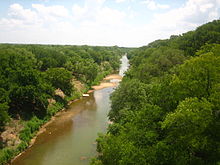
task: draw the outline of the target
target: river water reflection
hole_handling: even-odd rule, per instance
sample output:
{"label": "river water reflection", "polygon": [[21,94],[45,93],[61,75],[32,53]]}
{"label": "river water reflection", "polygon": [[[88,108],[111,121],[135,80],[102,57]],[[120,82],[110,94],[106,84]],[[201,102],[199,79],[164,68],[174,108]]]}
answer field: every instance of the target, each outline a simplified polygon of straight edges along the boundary
{"label": "river water reflection", "polygon": [[[69,107],[66,112],[60,114],[60,116],[55,117],[54,121],[46,127],[46,131],[38,136],[34,145],[11,164],[13,165],[86,165],[90,163],[90,158],[96,156],[96,145],[95,140],[97,137],[97,133],[101,132],[105,132],[108,125],[108,120],[107,115],[110,109],[110,100],[109,98],[114,89],[113,87],[109,87],[104,89],[98,90],[93,93],[91,93],[89,97],[85,97],[79,100],[72,103]],[[121,68],[119,74],[122,76],[128,67],[128,61],[126,56],[122,56],[122,61]]]}

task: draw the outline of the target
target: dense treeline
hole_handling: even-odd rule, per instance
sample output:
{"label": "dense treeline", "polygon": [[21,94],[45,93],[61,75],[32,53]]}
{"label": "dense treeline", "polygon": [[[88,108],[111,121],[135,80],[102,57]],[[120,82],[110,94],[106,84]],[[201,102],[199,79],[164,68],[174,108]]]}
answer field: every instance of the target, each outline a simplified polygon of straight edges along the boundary
{"label": "dense treeline", "polygon": [[[66,105],[69,100],[80,96],[80,92],[84,92],[89,89],[92,85],[96,84],[106,75],[118,70],[120,63],[120,57],[125,49],[117,47],[102,47],[80,46],[68,46],[46,45],[21,45],[1,44],[0,47],[0,126],[1,132],[4,131],[5,125],[11,120],[20,120],[24,128],[19,134],[20,142],[18,146],[9,146],[0,138],[0,164],[5,162],[28,146],[29,141],[34,135],[37,129],[55,113]],[[84,88],[79,90],[74,87],[76,81],[81,83]]]}
{"label": "dense treeline", "polygon": [[113,123],[109,126],[107,134],[99,136],[97,148],[99,156],[93,160],[93,164],[117,165],[122,164],[135,164],[142,165],[151,164],[184,165],[188,164],[195,165],[220,164],[220,64],[220,21],[217,20],[199,27],[194,31],[189,32],[179,36],[173,36],[169,39],[156,41],[134,51],[129,54],[131,67],[124,78],[120,85],[111,96],[112,105],[109,117]]}

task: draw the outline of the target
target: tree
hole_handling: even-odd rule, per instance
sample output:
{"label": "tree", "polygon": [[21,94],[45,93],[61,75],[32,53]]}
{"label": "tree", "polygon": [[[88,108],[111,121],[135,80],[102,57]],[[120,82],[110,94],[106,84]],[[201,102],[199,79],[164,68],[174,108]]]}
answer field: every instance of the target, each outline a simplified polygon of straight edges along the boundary
{"label": "tree", "polygon": [[139,110],[139,109],[147,100],[147,94],[145,88],[146,88],[145,84],[141,83],[139,80],[135,79],[131,80],[128,80],[121,83],[121,84],[112,95],[111,98],[112,101],[111,110],[109,113],[109,117],[111,121],[118,122],[123,116],[123,108],[126,112],[126,110],[134,110],[132,111]]}
{"label": "tree", "polygon": [[13,114],[19,113],[20,114],[24,117],[28,116],[28,118],[32,116],[32,114],[36,114],[41,116],[45,115],[48,104],[48,103],[47,99],[51,98],[53,93],[53,89],[50,84],[46,83],[45,79],[43,79],[41,74],[39,71],[35,70],[26,70],[22,71],[15,71],[11,79],[11,82],[13,82],[10,87],[9,96],[11,101],[10,102],[10,112]]}
{"label": "tree", "polygon": [[204,164],[214,162],[212,155],[217,156],[218,148],[217,146],[213,146],[213,141],[207,133],[206,133],[214,119],[213,117],[212,110],[213,105],[205,99],[200,100],[197,98],[188,98],[182,101],[174,112],[167,114],[165,119],[162,123],[162,128],[166,130],[167,132],[166,138],[162,141],[169,146],[168,154],[175,155],[171,158],[170,162],[174,162],[177,164]]}
{"label": "tree", "polygon": [[45,77],[52,85],[55,89],[59,89],[58,88],[62,90],[66,95],[71,95],[71,94],[73,91],[73,83],[72,85],[71,81],[73,77],[71,73],[72,72],[70,72],[63,68],[50,68],[52,69],[48,69],[45,73]]}
{"label": "tree", "polygon": [[7,103],[2,103],[4,104],[0,103],[0,131],[4,125],[8,122],[9,118],[7,111],[8,111],[9,105],[8,107]]}
{"label": "tree", "polygon": [[220,21],[218,20],[202,26],[193,31],[188,32],[179,36],[173,36],[167,40],[159,40],[137,49],[131,52],[129,56],[131,64],[130,70],[126,74],[119,86],[111,96],[112,106],[108,117],[114,122],[109,127],[106,135],[99,136],[98,140],[97,151],[100,153],[93,163],[102,164],[168,164],[172,165],[199,164],[204,165],[208,164],[213,165],[220,163],[220,133],[220,117],[219,113],[220,105],[219,101],[220,97],[220,55],[219,35],[220,33]]}
{"label": "tree", "polygon": [[203,97],[208,98],[213,91],[215,91],[215,89],[216,85],[220,83],[220,74],[219,76],[220,68],[219,66],[220,58],[211,52],[200,55],[199,57],[195,57],[191,59],[186,61],[183,65],[180,66],[177,72],[177,77],[175,74],[174,77],[173,86],[178,86],[179,92],[181,92],[181,96],[182,98],[189,97],[196,97],[201,98]]}

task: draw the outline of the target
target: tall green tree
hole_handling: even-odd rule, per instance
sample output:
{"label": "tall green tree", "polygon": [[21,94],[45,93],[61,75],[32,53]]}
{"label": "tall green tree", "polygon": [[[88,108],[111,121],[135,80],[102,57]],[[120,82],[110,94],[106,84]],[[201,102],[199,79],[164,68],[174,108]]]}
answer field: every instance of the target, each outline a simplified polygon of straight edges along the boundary
{"label": "tall green tree", "polygon": [[45,77],[52,85],[55,89],[59,89],[58,88],[62,90],[66,95],[71,95],[73,91],[73,83],[72,85],[71,81],[73,77],[71,73],[72,72],[70,72],[63,68],[50,68],[52,69],[48,69],[45,73]]}

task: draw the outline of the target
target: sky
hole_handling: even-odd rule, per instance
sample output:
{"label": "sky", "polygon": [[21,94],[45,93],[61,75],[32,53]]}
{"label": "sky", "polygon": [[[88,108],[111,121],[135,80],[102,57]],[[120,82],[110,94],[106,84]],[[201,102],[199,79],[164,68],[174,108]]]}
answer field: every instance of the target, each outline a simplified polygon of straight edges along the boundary
{"label": "sky", "polygon": [[0,43],[46,44],[59,44],[82,45],[116,46],[133,47],[140,47],[158,39],[164,39],[168,38],[172,35],[176,35],[184,33],[191,30],[195,30],[199,26],[203,24],[220,18],[220,0],[0,0]]}

